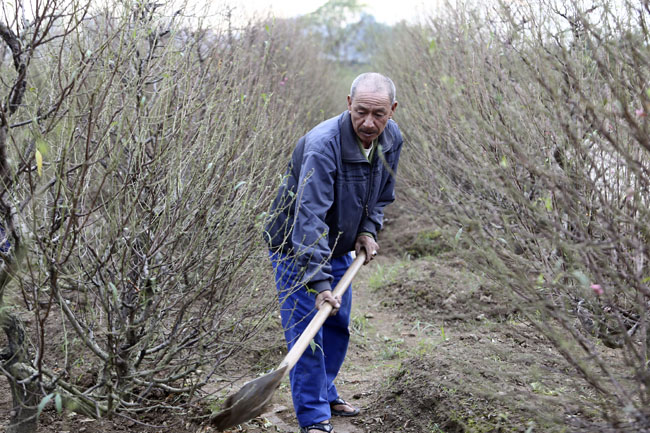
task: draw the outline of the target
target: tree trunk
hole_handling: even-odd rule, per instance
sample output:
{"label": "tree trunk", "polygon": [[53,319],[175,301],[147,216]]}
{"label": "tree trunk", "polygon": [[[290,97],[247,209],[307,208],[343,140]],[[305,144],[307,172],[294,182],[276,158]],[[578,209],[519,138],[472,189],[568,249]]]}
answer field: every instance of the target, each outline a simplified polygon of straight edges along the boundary
{"label": "tree trunk", "polygon": [[0,324],[8,338],[8,347],[4,348],[0,355],[5,373],[11,388],[13,400],[13,408],[11,414],[11,421],[6,433],[30,433],[36,431],[37,420],[36,413],[39,397],[37,378],[34,374],[35,370],[30,364],[28,352],[25,346],[25,333],[20,319],[10,313],[5,309],[0,311]]}
{"label": "tree trunk", "polygon": [[[8,120],[18,109],[22,103],[27,83],[28,50],[23,49],[20,38],[7,24],[0,22],[0,41],[4,42],[2,51],[3,57],[7,46],[11,51],[14,65],[17,75],[7,95],[3,97],[0,103],[0,223],[4,236],[0,244],[4,255],[0,261],[0,324],[7,337],[7,347],[0,349],[0,362],[11,387],[13,402],[13,409],[11,415],[11,423],[7,429],[7,433],[30,433],[36,431],[37,423],[37,407],[39,400],[39,377],[30,361],[29,351],[25,342],[25,331],[21,319],[11,313],[4,303],[5,291],[18,263],[21,249],[19,234],[15,231],[14,220],[17,213],[13,206],[14,201],[11,195],[12,175],[8,161],[7,145],[6,141],[9,127]],[[36,18],[41,21],[47,16],[47,5]]]}

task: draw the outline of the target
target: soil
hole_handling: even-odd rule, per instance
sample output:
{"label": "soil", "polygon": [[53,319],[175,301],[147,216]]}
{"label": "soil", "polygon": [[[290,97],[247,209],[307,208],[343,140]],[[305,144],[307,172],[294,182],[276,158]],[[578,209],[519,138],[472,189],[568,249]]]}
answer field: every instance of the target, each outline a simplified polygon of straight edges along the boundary
{"label": "soil", "polygon": [[[575,373],[553,346],[522,318],[506,293],[493,286],[459,261],[438,231],[425,225],[396,206],[387,216],[387,226],[380,239],[381,253],[372,263],[361,270],[354,283],[350,349],[337,385],[343,397],[362,410],[358,417],[332,419],[336,433],[389,432],[552,432],[589,430],[599,423],[597,395]],[[136,421],[117,417],[110,420],[95,420],[72,413],[57,414],[52,407],[42,413],[38,433],[85,432],[209,432],[216,431],[212,425],[165,413]],[[298,432],[293,412],[288,382],[285,377],[265,415],[227,431],[232,432]],[[242,358],[242,365],[256,374],[269,370],[281,360],[285,350],[278,321],[272,319],[266,333],[266,344]],[[0,419],[6,424],[9,415],[10,399],[8,388],[4,379],[0,385]],[[238,389],[242,381],[225,388],[220,383],[213,388],[215,402]],[[620,354],[603,346],[603,356],[617,358]]]}

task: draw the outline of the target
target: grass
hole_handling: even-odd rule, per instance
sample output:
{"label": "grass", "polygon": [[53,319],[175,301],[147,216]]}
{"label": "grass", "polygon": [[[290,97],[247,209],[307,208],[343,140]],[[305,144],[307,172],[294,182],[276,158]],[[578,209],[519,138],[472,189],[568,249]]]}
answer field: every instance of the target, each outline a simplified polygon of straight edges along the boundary
{"label": "grass", "polygon": [[368,278],[368,287],[372,290],[376,291],[389,286],[396,282],[398,277],[405,266],[404,262],[400,261],[390,265],[386,265],[376,264],[376,271]]}
{"label": "grass", "polygon": [[368,341],[367,335],[369,330],[372,326],[370,322],[367,317],[363,314],[357,312],[357,313],[352,316],[349,327],[352,338],[358,338],[362,344]]}
{"label": "grass", "polygon": [[384,341],[380,350],[379,355],[382,360],[388,360],[401,359],[407,356],[408,352],[404,346],[404,339],[400,338],[395,339],[388,337],[384,337]]}
{"label": "grass", "polygon": [[441,253],[446,252],[451,250],[451,248],[444,240],[442,236],[442,232],[438,229],[434,230],[424,230],[418,233],[406,249],[407,253],[413,258],[428,257],[434,257]]}

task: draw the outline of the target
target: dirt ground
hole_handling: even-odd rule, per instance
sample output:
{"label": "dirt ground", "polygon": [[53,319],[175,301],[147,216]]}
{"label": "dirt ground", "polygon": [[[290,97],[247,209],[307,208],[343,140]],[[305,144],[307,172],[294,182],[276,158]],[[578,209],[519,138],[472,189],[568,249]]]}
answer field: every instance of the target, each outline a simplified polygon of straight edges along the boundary
{"label": "dirt ground", "polygon": [[[518,315],[516,307],[504,293],[471,272],[442,241],[438,232],[417,222],[397,208],[389,216],[387,226],[380,239],[383,249],[377,259],[361,270],[354,283],[351,346],[337,385],[343,397],[363,410],[358,417],[333,419],[336,433],[388,432],[549,432],[588,431],[598,422],[597,397],[549,343]],[[162,414],[136,421],[120,418],[98,421],[71,413],[58,414],[52,409],[45,409],[38,429],[39,433],[144,431],[203,432],[217,431],[210,425],[170,414]],[[285,377],[266,414],[228,431],[253,433],[272,432],[288,433],[298,431],[292,407],[288,381]],[[284,353],[279,324],[268,332],[267,347],[245,361],[262,371],[270,369],[280,361]],[[0,420],[8,421],[10,403],[9,391],[3,379],[0,388]],[[237,389],[237,385],[220,391],[219,398]],[[602,353],[608,357],[620,356],[614,351]]]}

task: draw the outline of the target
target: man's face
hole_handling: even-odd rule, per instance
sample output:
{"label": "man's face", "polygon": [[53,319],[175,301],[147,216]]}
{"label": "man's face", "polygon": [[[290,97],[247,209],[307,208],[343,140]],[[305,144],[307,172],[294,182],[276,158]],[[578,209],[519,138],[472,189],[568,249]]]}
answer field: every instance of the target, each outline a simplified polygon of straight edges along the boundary
{"label": "man's face", "polygon": [[348,108],[350,112],[353,129],[363,144],[367,147],[382,133],[388,121],[393,115],[398,102],[392,104],[387,93],[383,91],[372,91],[362,88],[356,90],[354,100],[348,95]]}

